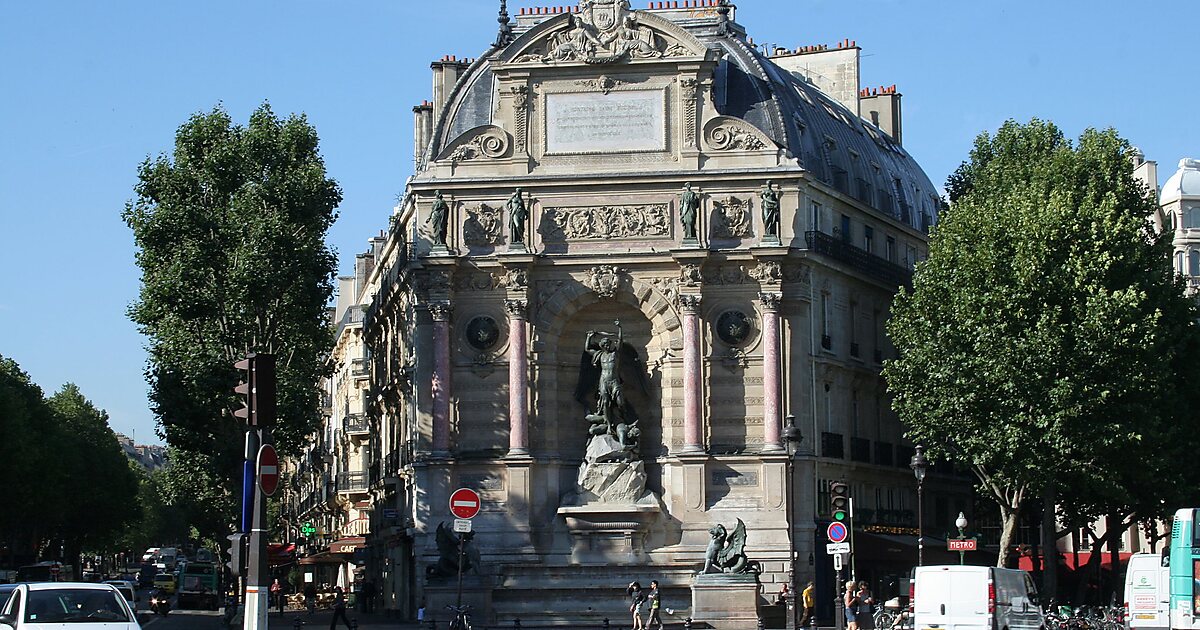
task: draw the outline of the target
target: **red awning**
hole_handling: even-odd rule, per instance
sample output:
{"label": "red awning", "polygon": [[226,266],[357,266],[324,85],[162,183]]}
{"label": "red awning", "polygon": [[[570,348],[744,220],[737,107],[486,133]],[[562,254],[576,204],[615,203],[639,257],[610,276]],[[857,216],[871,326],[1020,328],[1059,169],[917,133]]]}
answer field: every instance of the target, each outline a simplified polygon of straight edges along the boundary
{"label": "red awning", "polygon": [[296,545],[293,543],[268,543],[268,564],[272,566],[278,566],[288,564],[295,560]]}
{"label": "red awning", "polygon": [[[1076,570],[1087,565],[1091,557],[1091,552],[1078,552],[1078,557],[1079,567],[1075,566],[1075,558],[1076,554],[1072,552],[1059,552],[1063,564],[1069,570]],[[1028,571],[1033,571],[1033,558],[1029,556],[1020,556],[1017,568]],[[1111,570],[1111,554],[1107,551],[1101,553],[1101,557],[1100,564],[1102,569]],[[1119,552],[1119,561],[1122,565],[1126,564],[1132,554],[1129,552]]]}

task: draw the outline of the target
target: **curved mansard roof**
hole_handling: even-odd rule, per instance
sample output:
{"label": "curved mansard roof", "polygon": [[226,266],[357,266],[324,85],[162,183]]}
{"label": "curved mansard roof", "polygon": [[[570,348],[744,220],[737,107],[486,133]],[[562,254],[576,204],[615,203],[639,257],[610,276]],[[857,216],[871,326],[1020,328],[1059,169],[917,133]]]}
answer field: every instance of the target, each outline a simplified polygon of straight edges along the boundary
{"label": "curved mansard roof", "polygon": [[[638,11],[638,22],[674,38],[687,38],[688,47],[713,51],[718,60],[713,79],[712,93],[718,114],[746,120],[785,150],[786,157],[828,185],[914,227],[920,228],[923,214],[931,222],[936,221],[940,202],[937,190],[915,160],[902,147],[877,128],[810,83],[781,68],[737,35],[719,35],[716,20],[690,20],[678,25],[652,13]],[[573,14],[564,12],[532,26],[506,47],[492,47],[463,73],[438,120],[425,160],[430,161],[463,133],[491,123],[496,99],[492,64],[514,57],[532,42],[566,28]],[[613,65],[597,65],[596,72],[615,73]]]}

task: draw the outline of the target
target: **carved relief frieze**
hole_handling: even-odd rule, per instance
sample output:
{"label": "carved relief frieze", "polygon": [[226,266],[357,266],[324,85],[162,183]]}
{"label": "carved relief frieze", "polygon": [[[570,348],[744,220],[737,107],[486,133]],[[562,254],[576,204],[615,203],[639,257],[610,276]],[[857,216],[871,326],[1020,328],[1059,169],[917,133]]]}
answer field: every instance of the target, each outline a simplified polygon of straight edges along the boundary
{"label": "carved relief frieze", "polygon": [[501,237],[501,229],[503,224],[501,208],[492,208],[486,204],[481,204],[477,207],[466,209],[466,218],[463,225],[463,233],[466,244],[483,246],[499,244]]}
{"label": "carved relief frieze", "polygon": [[488,291],[496,289],[498,285],[498,279],[496,275],[488,272],[479,272],[477,273],[461,273],[457,275],[454,284],[455,291]]}
{"label": "carved relief frieze", "polygon": [[679,282],[682,286],[689,287],[697,287],[701,285],[703,279],[700,265],[689,263],[681,265]]}
{"label": "carved relief frieze", "polygon": [[528,275],[525,269],[517,268],[507,269],[503,276],[499,280],[499,286],[508,289],[522,291],[528,287]]}
{"label": "carved relief frieze", "polygon": [[782,281],[783,277],[781,266],[779,262],[773,261],[761,261],[749,272],[749,276],[763,284],[778,284]]}
{"label": "carved relief frieze", "polygon": [[704,274],[704,282],[716,285],[733,285],[746,283],[749,277],[744,267],[740,265],[720,265],[722,266],[710,267]]}
{"label": "carved relief frieze", "polygon": [[580,12],[569,14],[562,28],[550,36],[546,43],[534,46],[514,60],[518,63],[536,63],[549,64],[575,62],[590,64],[609,64],[631,60],[683,56],[693,53],[684,46],[661,33],[639,23],[637,14],[630,10],[627,0],[590,0],[582,4]]}
{"label": "carved relief frieze", "polygon": [[675,303],[679,295],[679,279],[670,277],[655,277],[648,280],[651,285],[666,299],[668,303]]}
{"label": "carved relief frieze", "polygon": [[741,119],[726,116],[722,116],[709,121],[705,126],[704,140],[708,148],[714,151],[749,151],[760,150],[768,148],[769,142],[762,133],[749,123]]}
{"label": "carved relief frieze", "polygon": [[609,299],[614,297],[619,289],[623,275],[627,273],[625,269],[609,265],[600,265],[590,268],[582,283],[602,298]]}
{"label": "carved relief frieze", "polygon": [[719,238],[743,238],[752,236],[751,202],[747,199],[740,199],[732,195],[726,198],[713,200],[713,219],[712,224],[713,236]]}
{"label": "carved relief frieze", "polygon": [[659,204],[625,205],[582,207],[552,207],[544,209],[540,231],[548,241],[636,238],[669,237],[671,232],[670,214],[667,203]]}
{"label": "carved relief frieze", "polygon": [[619,79],[615,79],[604,75],[595,78],[583,79],[575,81],[575,84],[584,87],[599,91],[606,95],[614,88],[626,84],[627,82]]}
{"label": "carved relief frieze", "polygon": [[685,142],[690,148],[697,148],[696,109],[696,100],[699,82],[694,78],[686,78],[680,81],[681,108],[684,114]]}

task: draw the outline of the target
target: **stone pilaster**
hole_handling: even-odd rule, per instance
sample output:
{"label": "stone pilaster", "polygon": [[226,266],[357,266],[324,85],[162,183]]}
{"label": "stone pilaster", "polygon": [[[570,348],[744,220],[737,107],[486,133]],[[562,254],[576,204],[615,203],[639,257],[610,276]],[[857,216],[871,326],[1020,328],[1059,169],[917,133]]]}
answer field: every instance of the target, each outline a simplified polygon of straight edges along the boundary
{"label": "stone pilaster", "polygon": [[764,390],[763,415],[764,452],[775,452],[784,451],[781,436],[781,373],[780,350],[779,307],[781,300],[781,293],[763,292],[759,296],[763,311],[763,386]]}
{"label": "stone pilaster", "polygon": [[434,370],[432,376],[432,419],[433,423],[432,450],[436,453],[448,453],[450,442],[450,402],[451,373],[450,356],[450,328],[449,324],[451,305],[449,301],[436,301],[429,304],[429,310],[433,320],[433,336]]}

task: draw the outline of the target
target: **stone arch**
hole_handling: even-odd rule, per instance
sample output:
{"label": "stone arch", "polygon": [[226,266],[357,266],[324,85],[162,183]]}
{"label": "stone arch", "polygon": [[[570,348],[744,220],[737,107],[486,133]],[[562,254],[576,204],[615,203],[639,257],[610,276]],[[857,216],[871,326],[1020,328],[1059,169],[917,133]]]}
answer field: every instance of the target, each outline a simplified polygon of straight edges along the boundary
{"label": "stone arch", "polygon": [[557,339],[568,322],[582,309],[607,299],[615,300],[636,308],[652,323],[652,332],[668,334],[668,348],[673,351],[682,351],[683,345],[681,320],[676,306],[650,283],[633,277],[626,277],[622,287],[612,298],[603,298],[591,289],[576,281],[566,283],[556,291],[544,302],[539,305],[534,321],[535,349],[544,350],[544,340]]}

